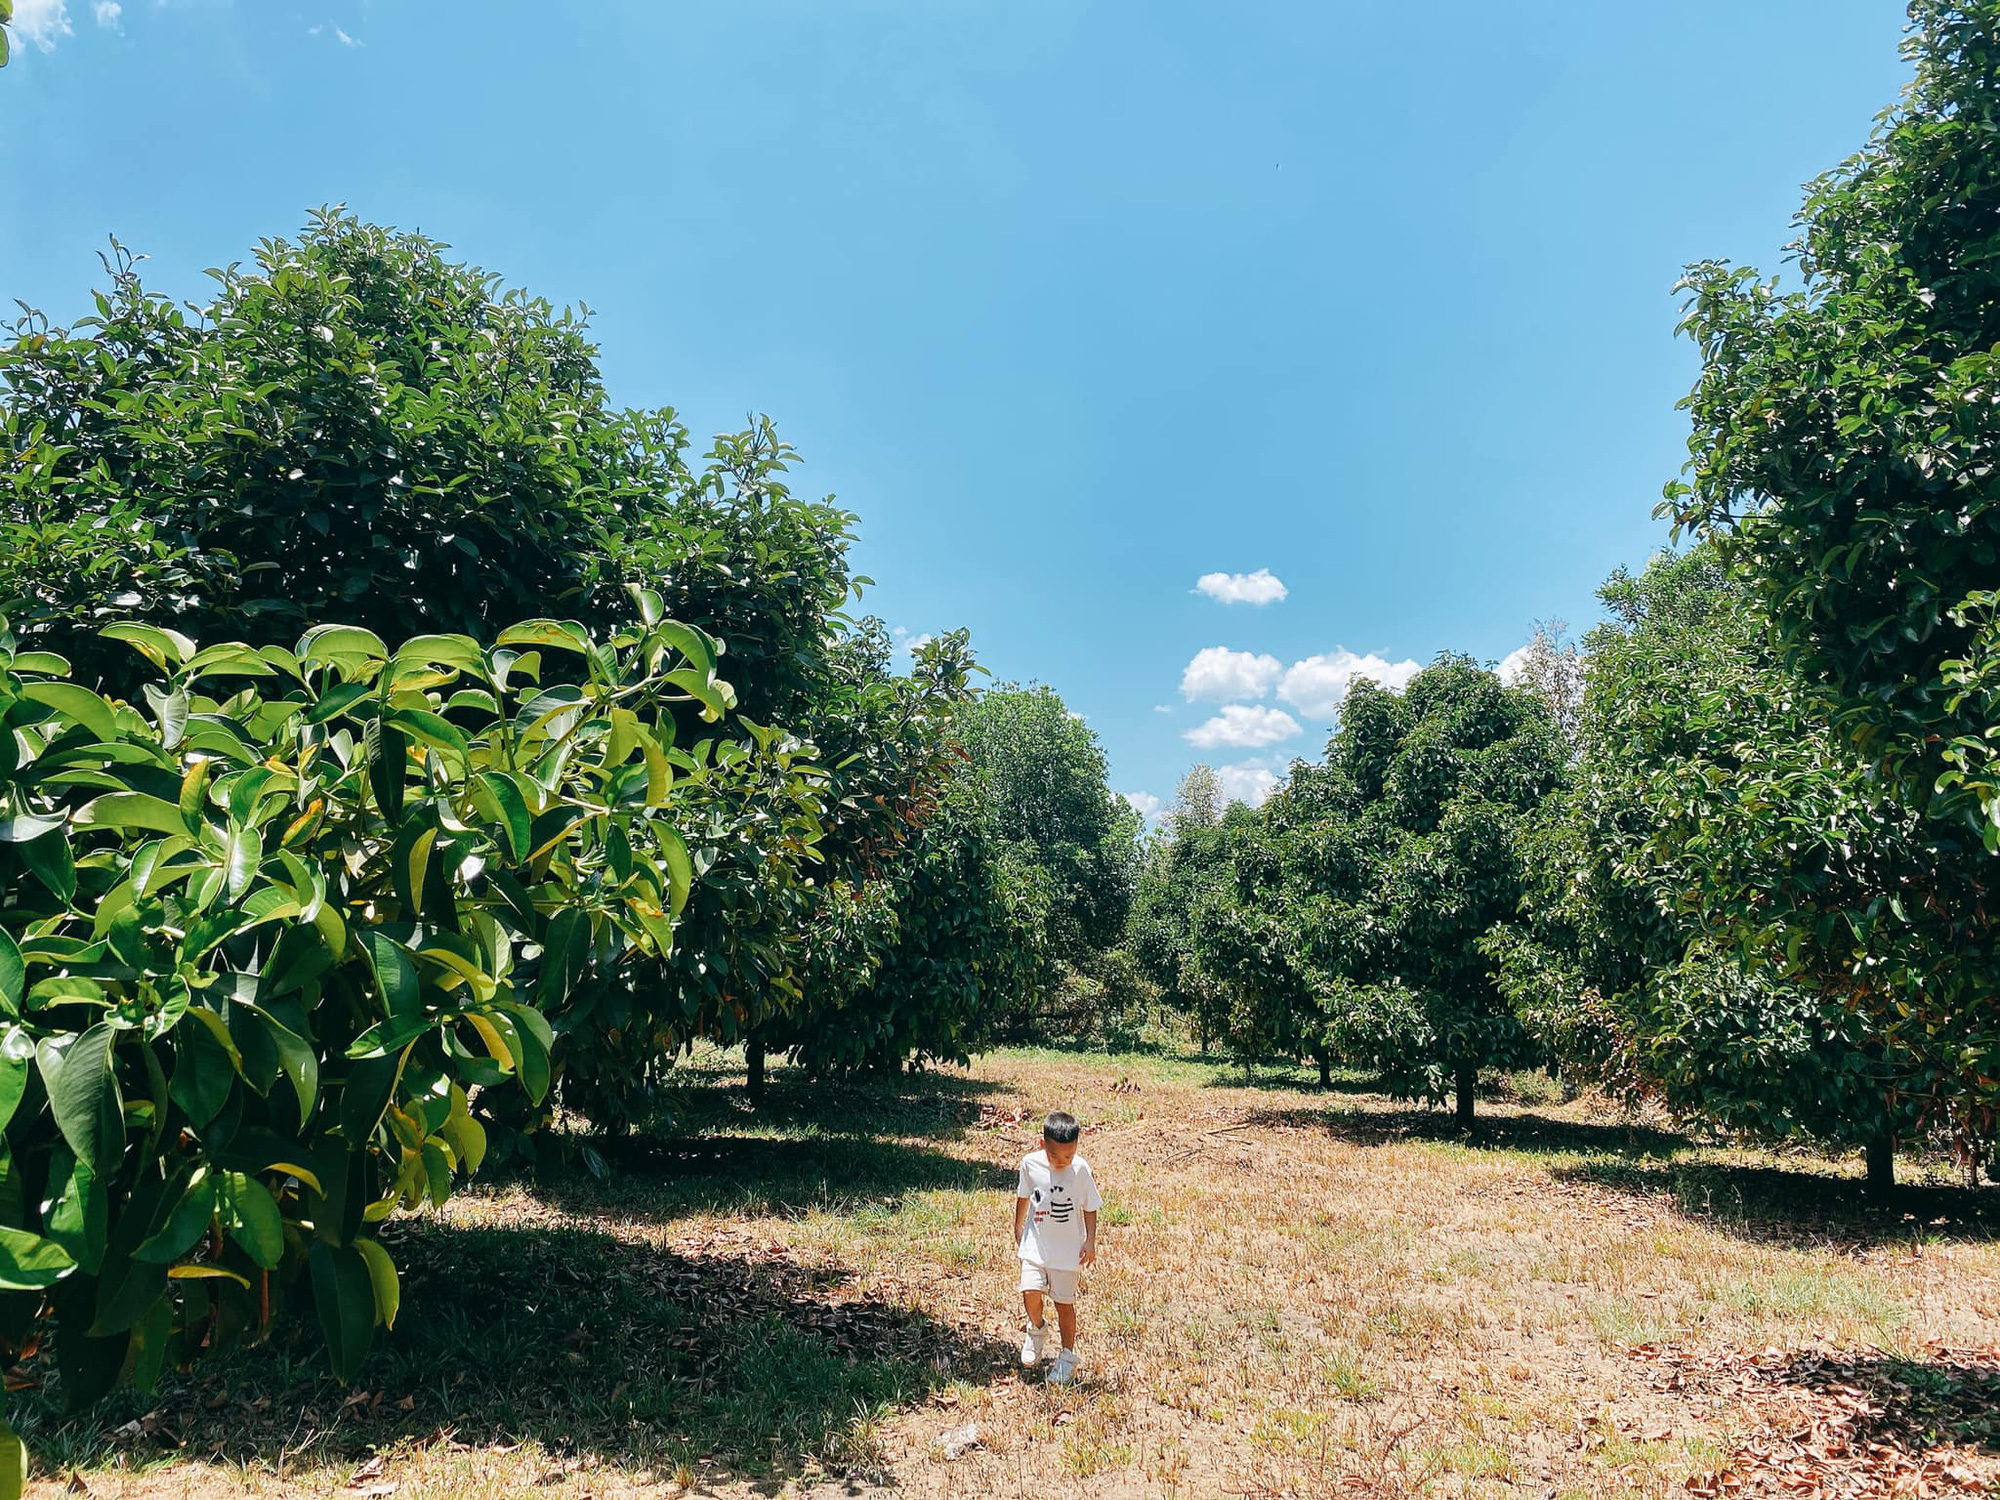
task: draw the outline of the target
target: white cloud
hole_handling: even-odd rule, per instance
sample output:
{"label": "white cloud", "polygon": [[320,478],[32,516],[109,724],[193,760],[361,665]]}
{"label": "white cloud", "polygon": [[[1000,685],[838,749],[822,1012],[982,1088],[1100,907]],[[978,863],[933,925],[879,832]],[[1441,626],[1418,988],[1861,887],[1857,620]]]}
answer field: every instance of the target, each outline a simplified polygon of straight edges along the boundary
{"label": "white cloud", "polygon": [[1201,576],[1197,582],[1197,591],[1225,604],[1246,603],[1261,606],[1284,600],[1288,594],[1287,587],[1265,567],[1253,573],[1245,574],[1211,573]]}
{"label": "white cloud", "polygon": [[94,0],[93,12],[97,25],[101,28],[109,29],[122,33],[122,13],[123,7],[118,0]]}
{"label": "white cloud", "polygon": [[1157,714],[1170,714],[1175,711],[1172,704],[1160,704],[1154,706],[1153,712]]}
{"label": "white cloud", "polygon": [[74,34],[67,12],[67,0],[17,0],[11,27],[16,36],[46,52],[53,50],[57,40]]}
{"label": "white cloud", "polygon": [[1184,738],[1196,747],[1206,749],[1227,746],[1261,748],[1298,735],[1302,728],[1291,716],[1280,710],[1262,706],[1237,704],[1225,707],[1219,715],[1186,732]]}
{"label": "white cloud", "polygon": [[1394,691],[1401,691],[1421,668],[1421,664],[1411,659],[1393,663],[1375,655],[1358,655],[1341,648],[1333,652],[1301,659],[1284,672],[1277,696],[1315,720],[1332,720],[1354,679],[1365,676]]}
{"label": "white cloud", "polygon": [[1511,652],[1501,660],[1496,670],[1502,682],[1510,686],[1519,685],[1531,649],[1530,645],[1524,645]]}
{"label": "white cloud", "polygon": [[1276,657],[1215,646],[1198,651],[1184,670],[1181,685],[1182,694],[1189,700],[1203,699],[1219,702],[1265,697],[1283,674],[1282,665]]}
{"label": "white cloud", "polygon": [[359,41],[342,29],[335,27],[335,36],[342,45],[350,47],[357,47],[362,45]]}
{"label": "white cloud", "polygon": [[1224,794],[1233,800],[1243,802],[1253,807],[1260,806],[1268,799],[1279,784],[1279,779],[1268,767],[1256,761],[1217,767],[1217,777]]}
{"label": "white cloud", "polygon": [[1148,792],[1139,791],[1118,793],[1144,821],[1150,822],[1160,814],[1164,805],[1161,798]]}

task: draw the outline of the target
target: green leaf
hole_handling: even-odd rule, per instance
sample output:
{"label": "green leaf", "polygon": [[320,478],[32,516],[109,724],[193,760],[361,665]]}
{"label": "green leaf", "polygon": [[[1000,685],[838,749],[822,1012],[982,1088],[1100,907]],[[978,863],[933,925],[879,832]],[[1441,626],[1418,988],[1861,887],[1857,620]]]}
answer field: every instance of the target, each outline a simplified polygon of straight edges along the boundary
{"label": "green leaf", "polygon": [[55,1192],[43,1215],[46,1232],[86,1273],[95,1275],[101,1267],[106,1245],[108,1196],[102,1184],[88,1168],[76,1161],[69,1151],[59,1146],[51,1153],[49,1182]]}
{"label": "green leaf", "polygon": [[198,1007],[187,1013],[203,1024],[178,1025],[173,1032],[174,1061],[168,1093],[196,1131],[202,1131],[220,1113],[239,1075],[231,1051],[203,1019],[215,1014]]}
{"label": "green leaf", "polygon": [[679,834],[671,828],[662,826],[657,829],[661,857],[669,877],[671,909],[677,916],[684,910],[691,891],[694,875],[692,862],[687,846]]}
{"label": "green leaf", "polygon": [[82,1034],[62,1056],[60,1070],[51,1088],[51,1103],[59,1129],[79,1162],[100,1176],[116,1164],[123,1152],[124,1138],[122,1107],[112,1059],[117,1033],[109,1023],[97,1023]]}
{"label": "green leaf", "polygon": [[111,792],[94,799],[75,812],[74,821],[76,827],[108,827],[124,829],[142,829],[169,834],[186,834],[189,828],[177,806],[160,798],[137,792]]}
{"label": "green leaf", "polygon": [[254,648],[242,642],[223,642],[201,649],[186,661],[185,668],[190,675],[233,675],[268,677],[276,675],[276,669]]}
{"label": "green leaf", "polygon": [[206,1233],[216,1213],[216,1185],[214,1177],[206,1168],[197,1168],[185,1189],[170,1211],[164,1224],[135,1248],[134,1259],[155,1264],[168,1264],[186,1254]]}
{"label": "green leaf", "polygon": [[[29,1461],[25,1444],[10,1424],[0,1417],[0,1500],[19,1500],[24,1493]],[[5,33],[0,31],[0,67],[7,62],[7,42]],[[11,8],[11,0],[0,0],[0,6]]]}
{"label": "green leaf", "polygon": [[416,964],[409,950],[378,929],[370,929],[362,934],[362,948],[371,963],[386,1010],[392,1017],[415,1013],[422,1008],[422,988]]}
{"label": "green leaf", "polygon": [[396,708],[385,716],[385,724],[404,733],[406,737],[450,753],[462,768],[469,753],[467,741],[461,732],[438,714],[427,710]]}
{"label": "green leaf", "polygon": [[0,928],[0,1012],[9,1017],[18,1018],[26,996],[25,961],[16,940],[4,928]]}
{"label": "green leaf", "polygon": [[400,1305],[400,1289],[398,1272],[386,1249],[375,1239],[362,1238],[355,1241],[355,1247],[365,1260],[373,1293],[376,1320],[378,1325],[392,1330]]}
{"label": "green leaf", "polygon": [[592,642],[588,633],[579,622],[542,619],[521,622],[502,631],[496,638],[496,646],[529,646],[555,648],[586,654],[591,650]]}
{"label": "green leaf", "polygon": [[510,854],[515,862],[525,861],[532,844],[532,816],[514,775],[497,772],[482,772],[476,779],[475,801],[505,829]]}
{"label": "green leaf", "polygon": [[228,1234],[256,1264],[267,1270],[275,1270],[281,1263],[284,1249],[283,1220],[277,1202],[262,1183],[242,1172],[228,1171],[221,1174],[218,1184],[219,1208]]}
{"label": "green leaf", "polygon": [[0,1226],[0,1290],[41,1290],[53,1285],[77,1266],[67,1251],[53,1240],[18,1229]]}
{"label": "green leaf", "polygon": [[363,743],[369,787],[382,814],[393,822],[400,818],[404,803],[407,766],[407,745],[401,733],[378,718],[370,721],[364,732]]}
{"label": "green leaf", "polygon": [[65,821],[61,815],[49,815],[17,813],[0,816],[0,843],[23,844],[38,840],[53,831],[63,828]]}
{"label": "green leaf", "polygon": [[123,623],[110,626],[98,632],[102,637],[131,644],[163,671],[175,671],[196,652],[195,642],[175,631],[138,623]]}
{"label": "green leaf", "polygon": [[24,684],[21,693],[23,697],[51,708],[64,717],[85,727],[100,741],[113,741],[121,737],[115,715],[109,703],[97,694],[75,684],[57,681],[35,681]]}
{"label": "green leaf", "polygon": [[0,1130],[4,1128],[13,1118],[26,1091],[30,1062],[33,1055],[33,1041],[20,1025],[9,1025],[0,1036]]}
{"label": "green leaf", "polygon": [[315,1240],[309,1255],[309,1269],[315,1305],[328,1346],[333,1371],[342,1384],[351,1383],[359,1373],[371,1345],[376,1324],[376,1296],[367,1260],[353,1245],[338,1246]]}
{"label": "green leaf", "polygon": [[225,872],[225,888],[228,898],[233,901],[240,900],[255,877],[263,852],[262,837],[255,828],[235,826],[230,829],[224,840],[223,865]]}
{"label": "green leaf", "polygon": [[300,1121],[310,1121],[318,1089],[318,1057],[312,1046],[260,1006],[239,1000],[237,1004],[257,1018],[274,1044],[280,1064],[297,1097]]}
{"label": "green leaf", "polygon": [[16,846],[16,852],[27,867],[58,900],[66,904],[74,897],[76,889],[75,865],[66,830],[59,826],[55,830]]}
{"label": "green leaf", "polygon": [[353,626],[323,625],[308,631],[295,645],[294,654],[303,665],[311,666],[354,661],[385,660],[389,654],[386,645],[373,631]]}

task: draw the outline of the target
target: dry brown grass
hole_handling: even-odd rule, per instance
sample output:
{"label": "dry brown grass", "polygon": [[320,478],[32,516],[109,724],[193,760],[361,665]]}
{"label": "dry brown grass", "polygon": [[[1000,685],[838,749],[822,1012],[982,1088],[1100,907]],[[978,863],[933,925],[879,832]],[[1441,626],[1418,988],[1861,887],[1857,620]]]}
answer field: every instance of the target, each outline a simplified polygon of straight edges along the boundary
{"label": "dry brown grass", "polygon": [[[1883,1477],[1867,1443],[1912,1459],[1927,1493],[1976,1492],[2000,1479],[2000,1430],[1980,1385],[2000,1364],[2000,1245],[1983,1199],[1943,1188],[1913,1189],[1894,1210],[1859,1211],[1844,1164],[1710,1147],[1579,1105],[1486,1105],[1481,1136],[1462,1142],[1439,1119],[1367,1093],[1240,1085],[1216,1068],[1144,1057],[1009,1052],[978,1062],[938,1114],[889,1115],[859,1172],[760,1185],[751,1134],[823,1142],[828,1123],[780,1073],[768,1115],[692,1111],[679,1170],[623,1168],[608,1186],[495,1187],[454,1203],[440,1232],[557,1228],[596,1235],[610,1261],[637,1267],[629,1297],[677,1295],[663,1257],[706,1309],[718,1298],[699,1277],[726,1272],[755,1316],[779,1318],[869,1369],[871,1339],[900,1351],[893,1394],[747,1456],[730,1433],[676,1425],[676,1391],[718,1427],[758,1420],[758,1389],[717,1391],[713,1363],[688,1365],[649,1396],[609,1388],[567,1429],[545,1400],[520,1445],[490,1405],[455,1409],[448,1384],[398,1423],[392,1368],[374,1427],[319,1414],[295,1454],[232,1437],[190,1389],[159,1425],[182,1446],[141,1437],[120,1460],[76,1427],[49,1427],[38,1447],[72,1455],[91,1494],[114,1496],[329,1494],[434,1497],[855,1493],[891,1483],[909,1496],[1301,1496],[1734,1494],[1789,1480],[1788,1495],[1868,1493]],[[1067,1391],[1019,1376],[1006,1357],[1018,1321],[1005,1183],[1011,1163],[1034,1143],[1036,1111],[1059,1104],[1077,1111],[1109,1206],[1082,1308],[1084,1375]],[[1797,1437],[1820,1400],[1885,1411],[1908,1399],[1907,1421],[1861,1417],[1865,1436]],[[936,1439],[973,1421],[984,1444],[948,1462]],[[1811,1455],[1780,1474],[1761,1453],[1787,1442]],[[687,1338],[735,1336],[698,1315]],[[1798,1351],[1841,1355],[1832,1376]],[[405,1326],[424,1317],[421,1288],[405,1305]],[[688,1141],[722,1152],[722,1165],[697,1160]]]}

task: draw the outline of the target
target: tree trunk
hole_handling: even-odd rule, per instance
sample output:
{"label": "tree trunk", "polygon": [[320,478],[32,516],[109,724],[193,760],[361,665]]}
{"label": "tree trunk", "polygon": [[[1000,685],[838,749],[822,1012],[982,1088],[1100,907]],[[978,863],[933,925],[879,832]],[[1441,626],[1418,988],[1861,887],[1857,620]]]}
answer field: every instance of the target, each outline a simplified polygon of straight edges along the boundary
{"label": "tree trunk", "polygon": [[1885,1194],[1891,1191],[1895,1184],[1894,1139],[1889,1134],[1884,1133],[1871,1138],[1865,1148],[1865,1189],[1870,1195]]}
{"label": "tree trunk", "polygon": [[1330,1058],[1321,1054],[1317,1059],[1319,1075],[1319,1085],[1322,1090],[1327,1090],[1331,1088]]}
{"label": "tree trunk", "polygon": [[764,1096],[766,1065],[766,1054],[763,1039],[754,1035],[746,1040],[746,1090],[748,1097],[753,1104],[761,1103]]}
{"label": "tree trunk", "polygon": [[1475,1120],[1475,1094],[1477,1078],[1477,1069],[1470,1066],[1461,1066],[1457,1072],[1455,1082],[1456,1110],[1456,1123],[1460,1129],[1471,1129]]}

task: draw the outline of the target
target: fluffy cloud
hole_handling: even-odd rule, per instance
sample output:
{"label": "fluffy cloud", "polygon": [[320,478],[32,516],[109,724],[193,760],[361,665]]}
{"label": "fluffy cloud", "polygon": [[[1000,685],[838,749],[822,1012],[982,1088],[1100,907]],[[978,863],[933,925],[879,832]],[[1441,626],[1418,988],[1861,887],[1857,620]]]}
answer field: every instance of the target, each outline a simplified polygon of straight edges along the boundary
{"label": "fluffy cloud", "polygon": [[1164,805],[1161,798],[1146,791],[1118,793],[1144,821],[1151,822],[1160,814]]}
{"label": "fluffy cloud", "polygon": [[1298,735],[1302,728],[1291,716],[1280,710],[1262,706],[1237,704],[1225,707],[1219,715],[1186,732],[1184,738],[1198,748],[1208,749],[1226,746],[1261,748]]}
{"label": "fluffy cloud", "polygon": [[1203,649],[1189,662],[1183,673],[1181,691],[1187,699],[1226,702],[1265,697],[1283,674],[1283,666],[1276,657],[1215,646]]}
{"label": "fluffy cloud", "polygon": [[93,12],[97,25],[101,28],[122,32],[121,20],[123,7],[118,0],[94,0]]}
{"label": "fluffy cloud", "polygon": [[1225,795],[1233,800],[1243,802],[1253,807],[1262,806],[1279,784],[1279,778],[1265,765],[1256,760],[1217,768],[1217,779]]}
{"label": "fluffy cloud", "polygon": [[1401,691],[1422,666],[1412,659],[1393,663],[1375,655],[1358,655],[1341,648],[1331,653],[1301,659],[1284,672],[1277,696],[1315,720],[1332,720],[1354,679],[1365,676],[1394,691]]}
{"label": "fluffy cloud", "polygon": [[1496,670],[1502,682],[1510,686],[1519,685],[1531,649],[1529,645],[1524,645],[1511,652],[1501,660]]}
{"label": "fluffy cloud", "polygon": [[74,35],[67,11],[67,0],[17,0],[11,27],[16,36],[35,45],[45,52],[52,50],[58,39]]}
{"label": "fluffy cloud", "polygon": [[1197,582],[1197,591],[1225,604],[1244,603],[1261,606],[1284,600],[1288,594],[1287,587],[1265,567],[1253,573],[1244,574],[1212,573],[1201,576]]}

